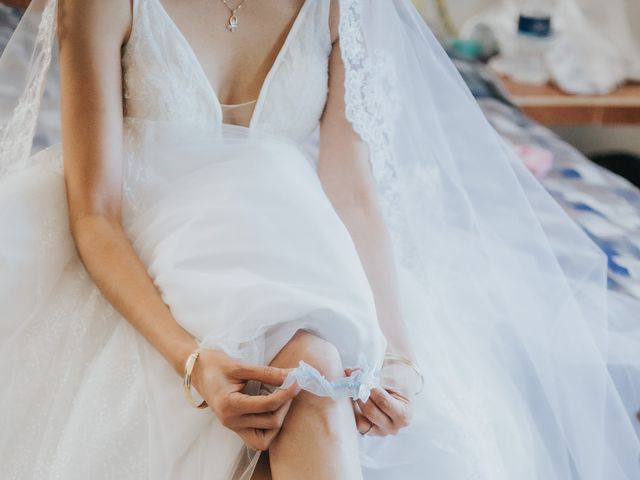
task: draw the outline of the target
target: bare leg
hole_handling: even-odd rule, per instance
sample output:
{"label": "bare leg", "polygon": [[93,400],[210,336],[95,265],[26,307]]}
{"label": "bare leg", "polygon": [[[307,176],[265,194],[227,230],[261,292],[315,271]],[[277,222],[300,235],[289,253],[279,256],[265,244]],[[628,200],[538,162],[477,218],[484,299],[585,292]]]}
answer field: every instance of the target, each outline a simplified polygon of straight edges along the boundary
{"label": "bare leg", "polygon": [[262,452],[259,460],[255,470],[250,480],[272,480],[270,469],[268,452]]}
{"label": "bare leg", "polygon": [[[351,402],[348,398],[338,401],[319,397],[303,391],[294,400],[285,420],[281,431],[269,450],[271,471],[274,480],[358,480],[362,479],[357,438],[357,431]],[[281,350],[271,364],[283,368],[296,367],[301,359],[316,368],[329,379],[343,376],[343,368],[337,351],[334,346],[314,335],[300,330],[289,343]]]}

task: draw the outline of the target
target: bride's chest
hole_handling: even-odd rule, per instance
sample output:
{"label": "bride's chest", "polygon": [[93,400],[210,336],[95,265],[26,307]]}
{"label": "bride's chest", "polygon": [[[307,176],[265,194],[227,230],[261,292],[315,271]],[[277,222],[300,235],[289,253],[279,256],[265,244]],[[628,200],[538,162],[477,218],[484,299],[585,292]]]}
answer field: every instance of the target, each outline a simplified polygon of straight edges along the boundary
{"label": "bride's chest", "polygon": [[[190,45],[157,0],[137,0],[134,4],[134,20],[131,35],[122,55],[125,116],[139,119],[169,122],[193,122],[215,127],[222,124],[222,113],[220,103]],[[251,128],[288,137],[296,141],[306,138],[317,126],[325,106],[328,90],[328,65],[331,48],[327,0],[307,0],[265,80],[261,90],[251,123]]]}

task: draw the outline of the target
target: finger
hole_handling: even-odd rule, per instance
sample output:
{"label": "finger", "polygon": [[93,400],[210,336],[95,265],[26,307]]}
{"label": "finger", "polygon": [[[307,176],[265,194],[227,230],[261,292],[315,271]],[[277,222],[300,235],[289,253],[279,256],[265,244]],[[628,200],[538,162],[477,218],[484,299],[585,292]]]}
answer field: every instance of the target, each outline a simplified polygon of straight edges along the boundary
{"label": "finger", "polygon": [[411,401],[409,397],[403,393],[400,392],[394,389],[386,388],[385,390],[392,396],[397,399],[403,402],[407,405],[411,405]]}
{"label": "finger", "polygon": [[403,428],[409,426],[411,414],[410,404],[408,400],[401,396],[397,396],[397,394],[388,392],[381,389],[377,389],[373,391],[372,390],[371,399],[378,407],[385,414],[391,419],[393,427],[390,433],[395,434],[399,432]]}
{"label": "finger", "polygon": [[275,430],[280,429],[289,410],[291,404],[291,400],[274,412],[258,414],[251,414],[241,415],[229,418],[227,421],[223,422],[224,426],[233,430],[250,429]]}
{"label": "finger", "polygon": [[394,435],[394,432],[388,431],[381,428],[375,425],[374,424],[370,431],[365,436],[383,437],[387,436]]}
{"label": "finger", "polygon": [[360,434],[364,436],[387,436],[393,434],[393,432],[383,429],[369,421],[365,416],[358,412],[356,412],[356,423],[357,429]]}
{"label": "finger", "polygon": [[370,422],[384,430],[389,430],[389,431],[393,429],[393,424],[390,418],[383,412],[379,408],[371,399],[365,403],[360,400],[357,400],[358,405],[362,413]]}
{"label": "finger", "polygon": [[360,434],[364,434],[365,432],[369,433],[373,426],[372,422],[367,419],[364,415],[358,412],[355,412],[355,417],[356,425],[357,429]]}
{"label": "finger", "polygon": [[399,419],[404,416],[406,409],[406,404],[395,398],[385,390],[380,388],[375,388],[371,390],[370,398],[382,412],[383,412],[390,418],[392,422],[401,420]]}
{"label": "finger", "polygon": [[394,419],[395,424],[398,428],[402,428],[407,427],[410,423],[412,418],[412,414],[411,401],[407,398],[402,395],[398,394],[394,392],[389,392],[391,396],[397,399],[402,409],[402,414],[398,419]]}
{"label": "finger", "polygon": [[268,395],[247,395],[240,392],[234,392],[228,395],[223,410],[223,414],[226,413],[230,416],[249,414],[256,414],[274,412],[291,400],[299,393],[299,387],[295,384],[287,389],[278,390]]}
{"label": "finger", "polygon": [[273,441],[277,437],[279,430],[244,429],[243,429],[237,432],[247,446],[255,450],[265,451],[269,449]]}
{"label": "finger", "polygon": [[244,381],[254,380],[269,385],[280,386],[284,381],[292,369],[283,369],[271,366],[255,365],[241,365],[230,374],[235,378]]}

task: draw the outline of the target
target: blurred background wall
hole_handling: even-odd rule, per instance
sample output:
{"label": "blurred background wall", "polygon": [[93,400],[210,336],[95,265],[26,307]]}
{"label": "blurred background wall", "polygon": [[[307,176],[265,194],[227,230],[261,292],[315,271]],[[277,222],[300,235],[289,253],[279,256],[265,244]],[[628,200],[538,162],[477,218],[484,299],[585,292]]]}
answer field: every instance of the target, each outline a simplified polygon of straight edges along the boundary
{"label": "blurred background wall", "polygon": [[[479,12],[486,7],[499,2],[499,0],[447,0],[452,19],[456,25],[460,26],[465,20]],[[629,18],[633,24],[634,32],[640,41],[640,0],[627,0]],[[435,0],[424,0],[428,8],[433,9],[432,5],[435,4]]]}

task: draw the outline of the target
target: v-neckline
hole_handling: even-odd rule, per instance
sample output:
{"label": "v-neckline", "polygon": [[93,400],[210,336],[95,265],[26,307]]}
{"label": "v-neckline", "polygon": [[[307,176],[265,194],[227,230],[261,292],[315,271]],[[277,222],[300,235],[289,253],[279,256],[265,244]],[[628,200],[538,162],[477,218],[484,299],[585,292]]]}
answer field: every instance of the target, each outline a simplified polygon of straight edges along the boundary
{"label": "v-neckline", "polygon": [[[256,102],[256,104],[247,128],[251,129],[258,118],[261,112],[272,79],[282,59],[287,52],[290,44],[300,25],[312,0],[305,0],[297,15],[283,43],[260,88]],[[179,39],[183,44],[192,60],[194,67],[204,82],[213,100],[214,107],[218,116],[220,124],[224,124],[222,104],[216,91],[205,72],[204,68],[191,45],[181,30],[163,5],[161,0],[155,0],[161,12]]]}

